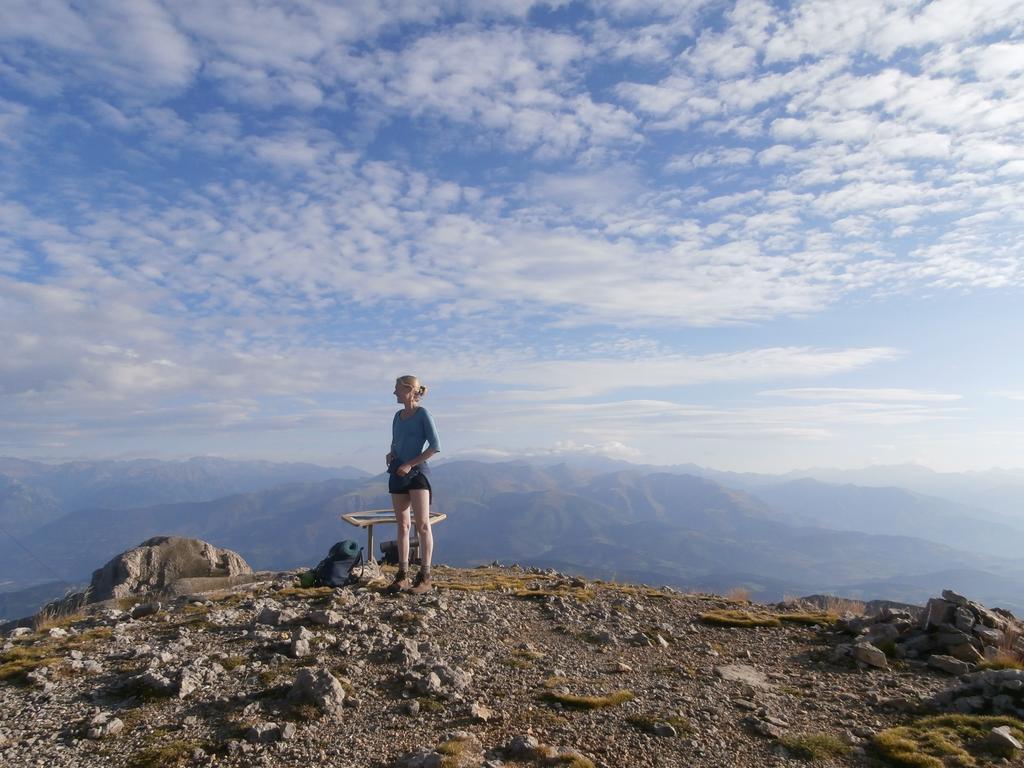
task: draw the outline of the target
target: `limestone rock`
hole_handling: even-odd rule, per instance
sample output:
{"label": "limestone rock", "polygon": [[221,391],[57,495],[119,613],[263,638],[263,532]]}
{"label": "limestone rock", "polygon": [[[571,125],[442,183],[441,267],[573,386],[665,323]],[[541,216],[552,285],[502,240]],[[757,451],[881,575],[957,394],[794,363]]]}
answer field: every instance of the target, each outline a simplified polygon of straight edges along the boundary
{"label": "limestone rock", "polygon": [[288,694],[288,700],[313,704],[326,714],[340,717],[346,694],[339,680],[326,669],[305,668],[300,670],[293,685]]}
{"label": "limestone rock", "polygon": [[112,713],[108,712],[100,712],[91,719],[88,726],[87,733],[88,738],[97,740],[118,735],[124,728],[124,723],[118,718],[114,717]]}
{"label": "limestone rock", "polygon": [[862,662],[867,665],[882,669],[888,669],[888,661],[884,652],[870,643],[865,642],[855,644],[852,650],[852,654],[855,659]]}
{"label": "limestone rock", "polygon": [[1011,730],[1009,726],[1000,726],[992,729],[985,740],[985,744],[996,751],[1013,750],[1019,750],[1024,749],[1024,745],[1012,735]]}
{"label": "limestone rock", "polygon": [[730,664],[715,667],[714,671],[716,675],[724,680],[742,683],[756,689],[769,689],[773,687],[763,673],[751,666],[740,664]]}
{"label": "limestone rock", "polygon": [[149,539],[138,546],[115,557],[92,575],[89,601],[94,602],[162,589],[178,579],[217,576],[232,576],[251,573],[251,569],[242,557],[230,550],[218,548],[202,540],[170,536],[162,536]]}
{"label": "limestone rock", "polygon": [[955,675],[960,675],[971,671],[971,665],[965,662],[948,655],[934,655],[928,658],[928,665],[936,669]]}

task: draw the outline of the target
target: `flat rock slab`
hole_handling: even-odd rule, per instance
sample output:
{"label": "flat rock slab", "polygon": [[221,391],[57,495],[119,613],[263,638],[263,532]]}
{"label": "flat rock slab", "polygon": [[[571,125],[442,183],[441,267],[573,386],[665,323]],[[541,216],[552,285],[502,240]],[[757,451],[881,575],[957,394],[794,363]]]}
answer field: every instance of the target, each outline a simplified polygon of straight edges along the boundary
{"label": "flat rock slab", "polygon": [[183,578],[174,581],[165,587],[164,593],[171,596],[185,596],[220,590],[268,579],[268,573],[259,573],[239,574],[231,576],[218,576]]}
{"label": "flat rock slab", "polygon": [[763,673],[751,666],[740,664],[732,664],[714,667],[714,673],[724,680],[742,683],[758,689],[769,689],[774,687]]}

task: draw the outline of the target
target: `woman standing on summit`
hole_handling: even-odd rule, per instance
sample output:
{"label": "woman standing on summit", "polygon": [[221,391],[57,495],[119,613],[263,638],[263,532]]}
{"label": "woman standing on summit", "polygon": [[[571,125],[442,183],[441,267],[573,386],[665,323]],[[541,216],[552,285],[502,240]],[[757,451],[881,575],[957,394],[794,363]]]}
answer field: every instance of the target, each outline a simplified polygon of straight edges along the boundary
{"label": "woman standing on summit", "polygon": [[[432,589],[430,570],[433,544],[429,513],[431,490],[427,460],[440,450],[438,435],[433,421],[427,410],[420,405],[420,400],[428,392],[415,375],[405,375],[396,379],[394,394],[403,407],[393,418],[391,448],[386,458],[389,476],[389,487],[397,523],[397,541],[399,556],[399,570],[387,591],[393,593],[408,591],[418,594],[426,593]],[[408,563],[409,556],[410,507],[413,515],[419,541],[421,566],[414,581],[410,584]]]}

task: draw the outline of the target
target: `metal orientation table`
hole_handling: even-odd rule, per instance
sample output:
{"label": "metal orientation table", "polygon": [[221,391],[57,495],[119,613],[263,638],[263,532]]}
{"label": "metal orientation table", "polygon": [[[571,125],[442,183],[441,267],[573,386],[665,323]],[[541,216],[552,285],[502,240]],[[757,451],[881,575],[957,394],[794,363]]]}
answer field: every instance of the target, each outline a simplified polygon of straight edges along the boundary
{"label": "metal orientation table", "polygon": [[[393,509],[377,509],[345,513],[340,516],[342,520],[354,526],[367,529],[367,557],[370,562],[376,562],[374,554],[374,534],[373,529],[375,525],[384,524],[396,524],[396,517]],[[428,516],[431,525],[441,522],[448,517],[445,513],[431,511]],[[411,540],[416,539],[416,532],[413,514],[410,510],[411,534]]]}

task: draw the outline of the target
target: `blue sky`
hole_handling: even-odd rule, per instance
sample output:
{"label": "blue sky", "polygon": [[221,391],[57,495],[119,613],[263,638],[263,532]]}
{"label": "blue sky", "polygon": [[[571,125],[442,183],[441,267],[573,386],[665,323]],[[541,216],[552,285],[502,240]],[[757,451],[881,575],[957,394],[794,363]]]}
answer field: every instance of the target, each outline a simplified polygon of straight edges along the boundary
{"label": "blue sky", "polygon": [[914,461],[943,471],[1021,465],[1024,452],[1024,132],[1024,3],[1020,0],[905,2],[650,2],[532,3],[527,0],[355,3],[7,0],[0,7],[0,345],[0,453],[33,458],[223,455],[379,467],[387,448],[394,376],[420,375],[448,457],[593,453],[636,461],[762,471]]}

